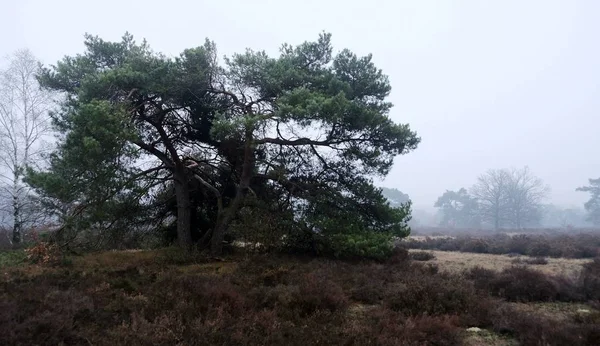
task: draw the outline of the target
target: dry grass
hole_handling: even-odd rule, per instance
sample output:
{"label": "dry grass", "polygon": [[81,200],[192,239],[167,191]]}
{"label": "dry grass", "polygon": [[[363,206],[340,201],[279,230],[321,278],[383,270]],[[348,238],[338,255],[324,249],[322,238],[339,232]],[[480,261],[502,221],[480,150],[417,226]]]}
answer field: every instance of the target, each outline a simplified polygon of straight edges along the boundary
{"label": "dry grass", "polygon": [[506,336],[500,335],[491,331],[483,329],[476,331],[467,331],[467,335],[465,338],[465,346],[481,346],[483,345],[488,346],[516,346],[520,344],[512,338]]}
{"label": "dry grass", "polygon": [[416,235],[411,235],[411,236],[404,238],[403,241],[411,241],[409,240],[418,241],[425,241],[429,238],[430,239],[453,239],[456,237],[448,235],[431,236],[423,235],[424,236]]}
{"label": "dry grass", "polygon": [[[446,270],[457,273],[478,266],[498,271],[513,266],[514,257],[510,257],[506,255],[498,255],[445,251],[430,251],[437,257],[429,262],[433,263],[437,263],[442,270]],[[560,275],[571,277],[579,272],[584,264],[592,261],[588,259],[548,258],[548,264],[544,265],[528,265],[531,267],[541,271],[547,274]],[[532,258],[527,256],[520,256],[523,258]],[[420,250],[410,250],[410,252],[415,252]]]}

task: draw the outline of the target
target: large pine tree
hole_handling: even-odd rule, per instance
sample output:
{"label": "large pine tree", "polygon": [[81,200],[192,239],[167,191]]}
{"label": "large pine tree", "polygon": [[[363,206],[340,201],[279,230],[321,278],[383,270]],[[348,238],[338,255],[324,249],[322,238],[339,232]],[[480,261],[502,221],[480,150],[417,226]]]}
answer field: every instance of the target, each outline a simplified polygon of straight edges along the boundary
{"label": "large pine tree", "polygon": [[[415,149],[421,139],[406,125],[394,123],[388,116],[392,105],[385,100],[391,89],[388,79],[371,61],[371,56],[359,57],[346,49],[334,55],[329,34],[322,34],[316,42],[306,42],[295,47],[284,45],[278,58],[250,50],[226,59],[224,66],[219,66],[215,45],[208,40],[203,46],[186,50],[174,59],[151,51],[147,43],[138,44],[127,33],[121,42],[108,42],[96,37],[86,36],[86,51],[82,54],[65,58],[43,72],[39,78],[42,87],[66,94],[61,111],[53,115],[55,126],[63,135],[48,172],[30,172],[29,180],[46,199],[61,205],[77,204],[80,215],[87,209],[97,223],[106,223],[110,216],[97,210],[121,201],[146,201],[154,196],[157,185],[175,196],[178,243],[187,248],[195,241],[210,245],[212,252],[219,255],[227,229],[251,196],[288,216],[288,221],[304,232],[324,235],[345,232],[394,232],[399,235],[407,234],[408,209],[392,209],[372,182],[373,176],[385,176],[392,166],[394,157]],[[204,229],[194,229],[192,220],[200,207],[206,208]]]}

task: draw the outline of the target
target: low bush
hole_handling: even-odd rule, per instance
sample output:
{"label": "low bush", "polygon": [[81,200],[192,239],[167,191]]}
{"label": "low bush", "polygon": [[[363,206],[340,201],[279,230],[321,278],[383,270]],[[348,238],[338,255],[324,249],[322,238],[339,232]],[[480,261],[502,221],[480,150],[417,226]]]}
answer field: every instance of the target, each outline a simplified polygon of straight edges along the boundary
{"label": "low bush", "polygon": [[557,299],[559,291],[557,284],[544,273],[519,266],[515,266],[505,269],[499,273],[481,268],[473,268],[468,272],[467,277],[473,279],[477,288],[487,290],[494,296],[500,297],[510,301],[522,302],[545,301],[552,301]]}

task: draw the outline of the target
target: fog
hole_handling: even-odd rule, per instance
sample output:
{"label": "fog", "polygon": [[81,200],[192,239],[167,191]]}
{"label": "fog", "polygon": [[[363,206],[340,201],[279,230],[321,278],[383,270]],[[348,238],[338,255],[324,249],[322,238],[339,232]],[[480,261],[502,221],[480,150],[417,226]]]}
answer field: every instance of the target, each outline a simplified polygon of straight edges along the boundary
{"label": "fog", "polygon": [[574,190],[600,175],[598,124],[600,112],[600,49],[598,45],[600,2],[594,1],[422,1],[253,1],[233,0],[225,2],[191,1],[107,1],[91,3],[80,1],[20,1],[2,0],[0,27],[0,56],[21,48],[30,48],[45,64],[53,64],[62,56],[83,52],[83,34],[87,32],[108,40],[118,40],[127,30],[139,40],[146,38],[154,50],[175,56],[184,49],[200,45],[208,38],[216,42],[221,54],[241,53],[246,47],[275,54],[282,43],[294,44],[316,39],[321,31],[331,32],[335,49],[349,48],[361,55],[372,53],[376,64],[390,77],[393,89],[390,99],[395,105],[391,114],[395,121],[410,124],[423,140],[417,150],[397,159],[393,170],[381,185],[398,189],[410,196],[416,208],[432,209],[435,201],[445,190],[471,186],[479,175],[489,168],[527,167],[552,187],[550,202],[560,205],[581,207],[588,195]]}

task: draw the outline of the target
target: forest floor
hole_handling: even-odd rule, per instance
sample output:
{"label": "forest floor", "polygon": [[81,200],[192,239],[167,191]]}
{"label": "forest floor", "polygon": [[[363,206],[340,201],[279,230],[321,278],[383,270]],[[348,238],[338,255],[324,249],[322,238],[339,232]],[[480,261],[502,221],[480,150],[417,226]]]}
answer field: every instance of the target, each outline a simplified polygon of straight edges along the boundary
{"label": "forest floor", "polygon": [[[405,253],[400,252],[386,263],[354,262],[295,256],[234,254],[217,260],[198,255],[183,254],[176,248],[157,250],[111,251],[64,259],[55,265],[37,265],[24,262],[22,254],[15,252],[0,252],[0,345],[330,345],[590,345],[600,341],[600,311],[597,304],[588,301],[562,302],[550,295],[532,295],[517,290],[548,290],[530,282],[515,288],[506,283],[513,294],[504,296],[477,286],[478,278],[467,272],[477,264],[493,270],[511,269],[512,259],[506,256],[469,254],[433,251],[436,258],[425,262],[408,260]],[[585,261],[556,259],[545,265],[530,265],[526,267],[551,274],[556,270],[574,275]]]}

